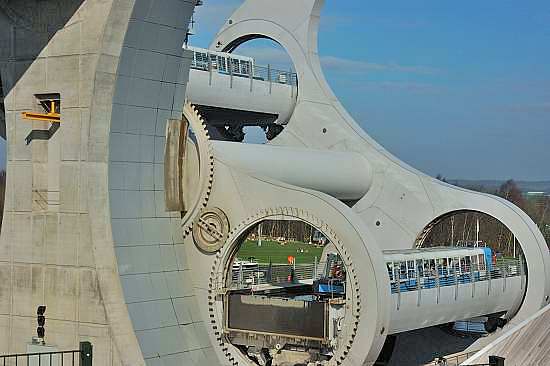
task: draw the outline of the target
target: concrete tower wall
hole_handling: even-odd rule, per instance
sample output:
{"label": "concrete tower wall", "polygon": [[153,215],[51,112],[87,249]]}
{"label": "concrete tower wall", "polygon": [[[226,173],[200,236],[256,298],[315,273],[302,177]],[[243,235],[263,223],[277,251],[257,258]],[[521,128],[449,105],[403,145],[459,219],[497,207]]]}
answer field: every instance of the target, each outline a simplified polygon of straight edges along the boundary
{"label": "concrete tower wall", "polygon": [[[64,22],[55,32],[39,33],[33,43],[31,32],[17,18],[3,24],[1,35],[12,37],[2,47],[3,52],[8,52],[1,72],[4,83],[8,149],[6,198],[0,245],[0,323],[0,353],[18,353],[26,351],[26,344],[36,332],[36,306],[43,304],[47,305],[46,340],[61,349],[74,349],[80,340],[90,339],[98,349],[97,360],[103,364],[119,364],[119,357],[108,322],[99,286],[91,239],[87,193],[86,163],[88,159],[87,133],[90,123],[91,94],[95,70],[98,63],[101,34],[107,23],[112,3],[79,3],[66,6],[74,12],[50,23]],[[50,127],[48,123],[23,121],[21,111],[38,111],[34,94],[54,92],[62,94],[63,126],[48,140],[34,140],[27,146],[24,139],[34,130],[46,130]],[[2,9],[5,19],[10,14],[26,14],[32,18],[25,10],[48,4],[28,1],[16,9]]]}
{"label": "concrete tower wall", "polygon": [[[97,164],[97,187],[103,187],[108,175],[109,205],[97,200],[98,218],[111,216],[113,240],[122,287],[129,314],[146,363],[154,365],[170,362],[179,365],[197,365],[218,364],[199,313],[191,280],[191,274],[184,248],[180,212],[167,213],[164,198],[164,154],[166,121],[170,118],[181,118],[192,53],[182,50],[188,23],[194,7],[194,1],[166,0],[153,2],[143,1],[137,3],[124,40],[114,86],[113,105],[111,119],[104,119],[104,131],[109,130],[109,172],[104,171],[104,164]],[[98,220],[98,228],[110,225]],[[107,285],[119,279],[106,278]],[[97,194],[103,196],[105,191]]]}
{"label": "concrete tower wall", "polygon": [[[64,350],[78,347],[78,341],[89,340],[94,344],[94,362],[100,365],[140,365],[161,363],[164,355],[179,364],[204,364],[206,343],[199,337],[202,325],[193,314],[196,307],[190,286],[185,289],[185,257],[178,256],[178,219],[164,214],[162,171],[164,140],[164,124],[167,118],[181,115],[189,60],[181,48],[195,1],[169,0],[59,0],[29,1],[0,2],[0,62],[5,100],[8,149],[6,202],[0,244],[0,354],[23,352],[36,331],[36,306],[46,304],[46,341]],[[57,130],[50,123],[25,121],[20,117],[23,111],[41,112],[35,94],[60,93],[62,123]],[[24,21],[44,18],[42,34]],[[151,310],[149,302],[171,311]],[[39,136],[26,145],[25,138],[29,136]],[[171,317],[155,316],[171,313]]]}

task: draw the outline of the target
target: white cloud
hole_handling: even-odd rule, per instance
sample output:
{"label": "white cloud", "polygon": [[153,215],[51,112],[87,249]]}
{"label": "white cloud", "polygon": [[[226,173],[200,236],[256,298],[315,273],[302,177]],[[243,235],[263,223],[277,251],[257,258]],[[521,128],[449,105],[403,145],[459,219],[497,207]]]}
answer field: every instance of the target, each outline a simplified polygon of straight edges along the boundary
{"label": "white cloud", "polygon": [[[242,4],[242,0],[206,0],[204,5],[196,8],[195,18],[198,34],[192,39],[191,44],[202,44],[206,46],[209,41],[201,39],[205,37],[210,37],[210,33],[215,33],[235,10]],[[349,73],[364,73],[368,71],[392,71],[402,73],[418,74],[429,75],[438,73],[441,71],[432,67],[403,65],[396,63],[377,63],[360,60],[355,60],[327,55],[329,56],[321,56],[321,62],[324,69],[336,72]],[[243,54],[255,58],[258,65],[265,65],[270,64],[282,69],[289,69],[292,64],[289,57],[282,48],[248,45],[245,44],[236,51],[237,54]],[[325,24],[339,23],[343,20],[338,16],[325,15]]]}
{"label": "white cloud", "polygon": [[[366,61],[348,59],[334,56],[321,56],[320,60],[324,69],[337,72],[354,73],[364,73],[370,71],[391,71],[403,73],[429,75],[438,73],[439,69],[423,66],[409,66],[392,63],[374,63]],[[282,48],[268,47],[256,47],[244,45],[235,50],[237,54],[241,54],[253,57],[258,65],[274,64],[279,66],[283,65],[285,69],[291,67],[291,61],[289,56]]]}
{"label": "white cloud", "polygon": [[393,71],[405,73],[422,74],[429,75],[438,73],[439,70],[435,68],[423,66],[408,66],[395,63],[375,63],[364,61],[354,60],[331,56],[321,56],[321,62],[324,68],[339,71],[350,73],[360,73],[368,71]]}

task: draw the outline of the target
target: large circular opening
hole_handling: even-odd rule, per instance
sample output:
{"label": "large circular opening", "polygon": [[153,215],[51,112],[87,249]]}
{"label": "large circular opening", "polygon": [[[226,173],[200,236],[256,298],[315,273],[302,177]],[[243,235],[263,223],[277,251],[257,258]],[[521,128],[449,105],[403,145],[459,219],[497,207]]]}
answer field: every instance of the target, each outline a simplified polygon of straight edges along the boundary
{"label": "large circular opening", "polygon": [[[509,306],[505,311],[501,311],[481,317],[457,321],[452,326],[454,330],[477,334],[496,331],[497,327],[505,324],[505,319],[510,319],[520,307],[526,292],[527,274],[527,268],[521,244],[510,229],[499,220],[492,216],[481,212],[470,210],[461,210],[448,213],[432,221],[423,231],[417,240],[417,247],[434,249],[446,247],[468,250],[470,255],[457,257],[450,255],[427,265],[429,269],[438,268],[439,272],[448,276],[452,273],[454,277],[469,276],[471,283],[489,283],[488,293],[496,287],[495,283],[500,283],[505,294],[511,301]],[[445,281],[439,278],[440,283]]]}
{"label": "large circular opening", "polygon": [[418,239],[417,246],[426,247],[445,246],[468,247],[487,247],[491,249],[497,258],[507,259],[517,259],[523,256],[521,245],[509,228],[497,219],[487,214],[481,212],[464,210],[452,212],[437,219],[432,222]]}
{"label": "large circular opening", "polygon": [[[418,357],[418,350],[410,345],[421,344],[423,348],[422,363],[430,363],[434,355],[462,354],[479,339],[505,325],[510,318],[514,316],[523,302],[527,287],[527,271],[521,246],[512,233],[501,221],[484,213],[471,210],[460,210],[446,213],[430,222],[422,231],[416,241],[416,249],[409,249],[396,253],[389,253],[385,257],[393,295],[401,305],[400,311],[394,313],[399,320],[397,324],[417,318],[422,321],[432,315],[414,316],[415,311],[436,303],[431,314],[437,314],[436,321],[428,327],[411,328],[398,333],[390,365],[406,363],[409,358]],[[400,312],[407,315],[400,317]]]}
{"label": "large circular opening", "polygon": [[[293,109],[295,104],[295,99],[297,95],[297,78],[292,60],[286,51],[280,44],[269,38],[261,37],[257,38],[252,38],[236,45],[231,53],[248,57],[253,61],[253,70],[254,78],[271,84],[269,92],[274,98],[278,99],[285,93],[285,89],[290,89],[290,98],[287,98],[288,106]],[[263,144],[275,138],[284,128],[291,114],[291,110],[284,111],[285,108],[281,108],[272,123],[264,123],[248,124],[243,127],[244,137],[242,142],[257,144]],[[274,91],[277,95],[273,95]],[[275,83],[275,90],[273,86]]]}
{"label": "large circular opening", "polygon": [[255,38],[239,44],[231,53],[252,57],[255,61],[257,66],[263,66],[267,67],[269,65],[271,69],[276,70],[290,72],[294,72],[295,68],[292,60],[284,48],[280,44],[269,38]]}
{"label": "large circular opening", "polygon": [[[281,45],[270,39],[257,35],[252,35],[238,40],[223,50],[212,50],[191,46],[187,47],[193,54],[188,94],[188,98],[196,105],[206,124],[212,139],[217,140],[258,144],[266,143],[280,134],[289,120],[294,110],[298,93],[296,72],[290,57]],[[223,98],[218,97],[223,93]]]}
{"label": "large circular opening", "polygon": [[302,220],[291,218],[265,219],[252,226],[235,241],[226,266],[225,286],[227,290],[224,302],[224,333],[228,342],[234,345],[252,365],[294,365],[325,364],[333,357],[338,347],[343,343],[341,339],[351,326],[349,304],[350,285],[347,274],[347,268],[338,249],[324,233]]}

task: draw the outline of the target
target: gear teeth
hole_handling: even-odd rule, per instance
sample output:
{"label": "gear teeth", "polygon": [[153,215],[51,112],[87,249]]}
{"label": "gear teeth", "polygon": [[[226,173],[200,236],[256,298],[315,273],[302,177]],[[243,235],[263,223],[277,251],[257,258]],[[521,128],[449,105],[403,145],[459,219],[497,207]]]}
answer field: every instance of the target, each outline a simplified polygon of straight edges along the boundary
{"label": "gear teeth", "polygon": [[186,238],[192,233],[192,227],[195,220],[207,206],[212,190],[215,165],[215,161],[210,137],[205,120],[200,113],[196,105],[186,102],[184,109],[184,116],[189,122],[191,128],[195,134],[197,141],[199,151],[200,171],[205,173],[199,177],[201,187],[199,191],[199,196],[194,207],[185,216],[182,221],[183,233],[183,237]]}
{"label": "gear teeth", "polygon": [[198,121],[200,121],[201,125],[202,125],[202,129],[205,133],[207,140],[210,140],[211,138],[205,120],[200,113],[197,107],[197,106],[192,104],[191,106],[193,111],[196,116]]}
{"label": "gear teeth", "polygon": [[[283,207],[261,209],[254,214],[243,220],[236,226],[230,229],[226,243],[233,243],[245,229],[267,218],[274,216],[286,215],[295,217],[322,231],[343,255],[348,272],[352,278],[352,297],[353,301],[350,302],[352,309],[350,316],[351,326],[349,334],[332,358],[328,365],[340,365],[344,363],[347,356],[350,352],[359,329],[361,297],[360,291],[359,280],[350,255],[347,251],[335,232],[325,223],[321,220],[312,216],[307,210]],[[217,275],[224,270],[219,267],[223,265],[223,260],[233,249],[230,245],[226,245],[216,253],[209,279],[209,291],[215,292],[223,281],[218,281]],[[216,303],[214,302],[209,308],[212,329],[217,336],[223,328],[218,325],[218,319],[216,316]],[[226,344],[221,341],[222,337],[218,337],[219,345],[229,361],[238,364],[230,349]]]}

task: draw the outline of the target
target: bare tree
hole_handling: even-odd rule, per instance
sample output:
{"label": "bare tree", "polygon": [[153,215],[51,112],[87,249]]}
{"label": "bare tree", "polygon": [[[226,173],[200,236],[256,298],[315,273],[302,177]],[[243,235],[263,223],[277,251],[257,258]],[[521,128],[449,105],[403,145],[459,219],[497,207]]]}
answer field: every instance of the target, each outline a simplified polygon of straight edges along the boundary
{"label": "bare tree", "polygon": [[510,179],[501,185],[497,194],[502,197],[513,203],[517,206],[524,210],[525,210],[526,206],[526,201],[523,195],[521,189],[517,185],[514,180]]}

